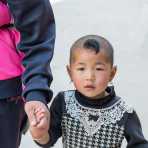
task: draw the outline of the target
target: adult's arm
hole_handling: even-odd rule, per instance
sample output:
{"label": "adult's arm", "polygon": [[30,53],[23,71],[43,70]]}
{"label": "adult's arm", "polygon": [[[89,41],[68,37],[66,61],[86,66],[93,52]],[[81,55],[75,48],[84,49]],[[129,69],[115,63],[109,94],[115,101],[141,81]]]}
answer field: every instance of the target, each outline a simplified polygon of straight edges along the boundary
{"label": "adult's arm", "polygon": [[53,12],[49,0],[7,0],[9,6],[14,18],[14,22],[16,27],[21,34],[21,40],[18,46],[19,50],[24,53],[23,64],[25,68],[25,70],[22,76],[22,81],[25,87],[22,95],[26,100],[27,101],[40,101],[44,103],[45,104],[50,101],[50,100],[52,96],[52,91],[50,90],[50,86],[52,79],[52,75],[50,67],[50,63],[53,55],[54,44],[55,40],[55,22]]}

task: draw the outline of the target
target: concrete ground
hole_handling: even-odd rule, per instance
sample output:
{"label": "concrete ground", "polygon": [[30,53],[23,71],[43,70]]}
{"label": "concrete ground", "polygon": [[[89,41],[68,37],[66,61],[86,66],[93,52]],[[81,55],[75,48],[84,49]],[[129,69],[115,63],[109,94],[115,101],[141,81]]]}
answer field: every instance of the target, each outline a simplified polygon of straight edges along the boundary
{"label": "concrete ground", "polygon": [[[56,20],[57,34],[55,50],[54,57],[52,61],[52,68],[54,79],[52,84],[52,88],[55,94],[59,91],[68,89],[72,87],[69,79],[67,75],[65,66],[68,62],[69,48],[73,41],[74,41],[81,36],[88,34],[98,34],[103,36],[109,40],[112,43],[115,50],[115,63],[118,67],[118,72],[116,77],[114,81],[115,88],[118,95],[121,96],[130,104],[135,108],[140,118],[142,124],[144,135],[148,138],[148,128],[147,126],[148,122],[147,113],[148,115],[147,102],[148,96],[147,92],[148,74],[148,65],[147,67],[148,59],[148,40],[148,0],[114,0],[110,1],[106,0],[62,0],[64,1],[57,0],[57,3],[53,0],[52,3]],[[38,148],[32,141],[28,132],[27,135],[23,136],[22,142],[20,148]],[[62,148],[61,141],[59,141],[54,148]]]}

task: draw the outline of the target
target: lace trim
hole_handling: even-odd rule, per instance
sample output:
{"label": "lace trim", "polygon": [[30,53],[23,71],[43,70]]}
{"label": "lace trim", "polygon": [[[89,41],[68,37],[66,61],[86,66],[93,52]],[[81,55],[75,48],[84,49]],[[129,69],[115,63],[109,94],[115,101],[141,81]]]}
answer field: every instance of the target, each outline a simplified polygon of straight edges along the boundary
{"label": "lace trim", "polygon": [[133,112],[133,108],[127,106],[125,102],[121,99],[115,103],[111,106],[106,108],[101,109],[97,109],[85,107],[80,104],[79,103],[76,99],[74,93],[75,95],[75,91],[66,91],[64,95],[65,95],[66,109],[68,114],[72,115],[70,116],[80,121],[83,125],[86,132],[90,135],[92,135],[98,131],[99,128],[100,130],[101,125],[108,125],[112,123],[114,124],[115,123],[120,120],[123,116],[125,112],[131,113]]}

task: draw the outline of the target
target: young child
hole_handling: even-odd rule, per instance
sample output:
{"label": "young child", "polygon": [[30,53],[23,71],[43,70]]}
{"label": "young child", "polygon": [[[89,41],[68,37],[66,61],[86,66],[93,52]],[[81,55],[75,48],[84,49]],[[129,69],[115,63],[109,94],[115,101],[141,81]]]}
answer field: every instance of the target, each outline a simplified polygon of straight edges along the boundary
{"label": "young child", "polygon": [[[117,148],[121,147],[123,139],[126,138],[128,148],[148,148],[148,143],[144,137],[142,131],[141,127],[140,122],[136,113],[133,108],[129,107],[121,97],[116,96],[113,86],[109,86],[109,84],[113,79],[116,73],[116,66],[114,66],[114,62],[113,49],[112,45],[104,38],[100,36],[94,35],[87,35],[77,40],[72,46],[70,52],[70,65],[67,66],[68,73],[75,87],[75,90],[71,90],[60,92],[55,98],[51,106],[50,113],[51,111],[51,121],[49,131],[45,133],[41,131],[37,131],[35,128],[31,128],[31,133],[36,142],[43,147],[49,147],[54,145],[58,139],[58,138],[62,136],[63,148]],[[41,119],[44,113],[39,109],[34,113]]]}

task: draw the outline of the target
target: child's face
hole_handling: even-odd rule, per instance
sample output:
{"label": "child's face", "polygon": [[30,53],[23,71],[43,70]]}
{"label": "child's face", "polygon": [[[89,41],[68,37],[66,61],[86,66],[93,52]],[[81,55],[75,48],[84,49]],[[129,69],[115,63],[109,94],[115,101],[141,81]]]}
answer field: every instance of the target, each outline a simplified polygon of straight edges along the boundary
{"label": "child's face", "polygon": [[110,80],[111,81],[112,80],[116,72],[116,68],[112,66],[111,65],[108,61],[107,57],[104,51],[105,50],[100,50],[97,54],[93,51],[85,49],[76,49],[76,51],[74,51],[74,59],[70,66],[67,66],[68,72],[72,81],[73,81],[75,88],[84,95],[88,97],[95,98],[101,97],[104,96],[105,90]]}

